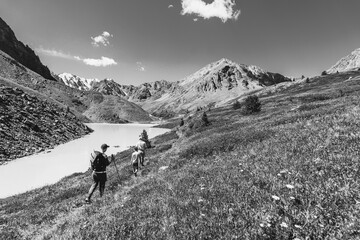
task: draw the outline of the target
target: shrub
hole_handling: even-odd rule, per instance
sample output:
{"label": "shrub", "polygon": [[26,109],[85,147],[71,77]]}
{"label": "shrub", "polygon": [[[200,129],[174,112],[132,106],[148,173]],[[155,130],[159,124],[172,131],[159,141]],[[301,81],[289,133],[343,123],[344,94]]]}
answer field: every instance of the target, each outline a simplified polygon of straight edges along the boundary
{"label": "shrub", "polygon": [[204,125],[209,125],[210,123],[207,116],[206,112],[204,112],[201,119]]}
{"label": "shrub", "polygon": [[321,76],[323,76],[327,75],[327,72],[324,70],[321,74]]}
{"label": "shrub", "polygon": [[241,108],[241,105],[239,101],[237,99],[233,104],[232,108],[235,110]]}
{"label": "shrub", "polygon": [[183,118],[181,118],[180,123],[180,127],[184,125],[184,121]]}
{"label": "shrub", "polygon": [[245,109],[245,113],[250,114],[252,113],[261,111],[261,104],[258,97],[255,95],[250,95],[252,96],[248,96],[245,100],[245,105],[244,103]]}

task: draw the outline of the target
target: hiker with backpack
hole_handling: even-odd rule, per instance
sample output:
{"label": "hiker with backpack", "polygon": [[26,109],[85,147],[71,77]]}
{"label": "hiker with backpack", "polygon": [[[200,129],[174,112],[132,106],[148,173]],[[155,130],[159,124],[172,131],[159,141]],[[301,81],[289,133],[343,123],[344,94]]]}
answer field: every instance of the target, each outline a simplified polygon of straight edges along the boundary
{"label": "hiker with backpack", "polygon": [[138,168],[139,163],[141,159],[141,151],[139,151],[138,147],[134,147],[134,152],[133,152],[131,157],[131,161],[133,168],[133,172],[135,177],[137,176]]}
{"label": "hiker with backpack", "polygon": [[94,151],[91,155],[90,164],[91,162],[91,167],[93,171],[92,173],[93,183],[89,190],[88,196],[85,201],[85,202],[90,203],[91,201],[91,197],[98,185],[99,185],[100,197],[102,197],[105,189],[105,184],[107,180],[106,169],[107,166],[113,161],[114,161],[114,157],[113,153],[109,161],[109,158],[105,153],[107,149],[109,146],[106,144],[102,144],[101,147],[102,152],[96,151]]}
{"label": "hiker with backpack", "polygon": [[144,161],[145,155],[146,143],[144,138],[140,137],[138,142],[137,142],[136,146],[139,152],[140,162],[141,166],[144,166]]}

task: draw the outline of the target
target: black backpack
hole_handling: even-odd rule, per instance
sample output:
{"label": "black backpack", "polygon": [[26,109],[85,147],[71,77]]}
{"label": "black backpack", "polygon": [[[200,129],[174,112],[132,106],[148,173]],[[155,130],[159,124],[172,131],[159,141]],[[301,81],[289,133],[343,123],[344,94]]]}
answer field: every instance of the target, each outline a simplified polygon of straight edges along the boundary
{"label": "black backpack", "polygon": [[92,170],[97,171],[104,171],[106,169],[106,165],[104,160],[105,160],[103,155],[99,152],[97,151],[93,151],[95,152],[91,154],[90,162]]}

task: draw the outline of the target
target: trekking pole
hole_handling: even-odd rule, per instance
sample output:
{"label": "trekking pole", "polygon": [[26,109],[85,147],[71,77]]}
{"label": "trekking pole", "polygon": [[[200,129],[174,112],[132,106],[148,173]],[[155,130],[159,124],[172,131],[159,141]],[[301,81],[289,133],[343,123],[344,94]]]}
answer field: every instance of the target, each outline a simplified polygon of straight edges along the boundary
{"label": "trekking pole", "polygon": [[117,166],[115,162],[115,157],[113,162],[117,173],[117,174],[119,178],[120,183],[121,181],[121,180],[119,172]]}

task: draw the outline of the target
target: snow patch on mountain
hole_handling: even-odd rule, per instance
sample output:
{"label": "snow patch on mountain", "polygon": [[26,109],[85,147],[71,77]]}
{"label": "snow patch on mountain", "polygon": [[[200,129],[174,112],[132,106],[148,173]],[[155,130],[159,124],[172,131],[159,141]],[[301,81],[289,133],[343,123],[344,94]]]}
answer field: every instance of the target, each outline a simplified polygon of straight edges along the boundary
{"label": "snow patch on mountain", "polygon": [[63,81],[63,83],[66,85],[70,87],[85,91],[89,91],[94,83],[99,82],[101,81],[95,78],[91,79],[89,79],[83,78],[70,73],[62,73],[57,76]]}

